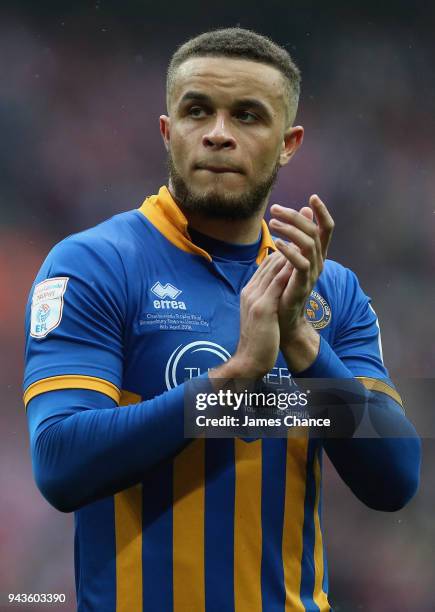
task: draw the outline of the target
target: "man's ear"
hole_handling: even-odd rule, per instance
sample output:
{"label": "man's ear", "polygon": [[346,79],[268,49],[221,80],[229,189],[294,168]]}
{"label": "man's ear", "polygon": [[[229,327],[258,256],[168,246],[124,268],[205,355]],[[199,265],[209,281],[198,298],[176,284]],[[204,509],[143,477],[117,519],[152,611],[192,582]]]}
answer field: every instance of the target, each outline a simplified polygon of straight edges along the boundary
{"label": "man's ear", "polygon": [[161,115],[159,118],[159,124],[160,132],[162,136],[165,146],[166,150],[169,150],[170,130],[170,117],[165,115]]}
{"label": "man's ear", "polygon": [[280,165],[282,166],[286,165],[297,150],[301,145],[303,141],[304,132],[304,128],[301,126],[295,126],[290,128],[285,132],[280,155]]}

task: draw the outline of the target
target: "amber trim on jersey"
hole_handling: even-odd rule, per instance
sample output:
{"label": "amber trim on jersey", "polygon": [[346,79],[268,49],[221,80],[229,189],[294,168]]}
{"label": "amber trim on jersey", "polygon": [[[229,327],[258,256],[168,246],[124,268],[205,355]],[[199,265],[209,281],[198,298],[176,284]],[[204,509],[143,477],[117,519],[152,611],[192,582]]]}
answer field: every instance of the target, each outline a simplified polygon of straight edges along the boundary
{"label": "amber trim on jersey", "polygon": [[205,612],[205,535],[204,531],[205,517],[205,439],[196,439],[180,452],[173,461],[173,612],[193,611],[198,612]]}
{"label": "amber trim on jersey", "polygon": [[[143,537],[142,524],[142,484],[137,484],[114,495],[114,509],[116,556],[116,612],[130,612],[134,610],[142,610],[143,604],[143,579],[142,556],[142,541]],[[122,390],[120,401],[120,407],[141,402],[141,396],[134,393]]]}
{"label": "amber trim on jersey", "polygon": [[236,612],[262,612],[261,570],[262,550],[262,529],[261,506],[262,482],[262,439],[250,442],[237,438],[233,441],[235,445],[235,497],[234,520],[234,603]]}
{"label": "amber trim on jersey", "polygon": [[[159,190],[158,195],[153,195],[149,197],[144,201],[139,210],[173,245],[183,251],[201,256],[210,261],[213,259],[209,253],[192,242],[188,232],[188,220],[177,205],[171,194],[166,186],[162,186]],[[262,221],[262,237],[256,262],[259,264],[263,261],[269,250],[276,250],[276,248],[266,223],[263,219]]]}
{"label": "amber trim on jersey", "polygon": [[26,408],[31,399],[43,393],[56,390],[71,389],[86,389],[100,392],[108,396],[117,403],[119,403],[121,392],[114,384],[106,380],[96,377],[84,375],[60,375],[46,378],[37,381],[31,384],[26,390],[23,397],[24,403]]}
{"label": "amber trim on jersey", "polygon": [[383,393],[387,395],[397,402],[403,408],[403,403],[399,393],[385,382],[375,378],[362,376],[356,376],[355,378],[361,382],[368,390],[375,391]]}
{"label": "amber trim on jersey", "polygon": [[285,612],[306,612],[300,596],[300,590],[302,575],[303,533],[303,528],[305,513],[306,475],[308,437],[299,431],[299,437],[289,437],[287,441],[286,460],[286,472],[282,553],[286,599],[285,600]]}
{"label": "amber trim on jersey", "polygon": [[319,457],[320,450],[318,447],[314,459],[314,474],[316,489],[314,511],[315,539],[314,555],[315,573],[315,579],[313,599],[321,612],[329,612],[331,608],[328,601],[328,597],[326,593],[323,589],[323,580],[325,571],[324,560],[324,551],[322,530],[320,522],[319,505],[321,490],[321,480],[322,478]]}
{"label": "amber trim on jersey", "polygon": [[258,254],[256,259],[256,263],[260,264],[268,254],[269,250],[276,251],[277,249],[270,233],[267,225],[264,219],[262,221],[262,239],[260,245]]}

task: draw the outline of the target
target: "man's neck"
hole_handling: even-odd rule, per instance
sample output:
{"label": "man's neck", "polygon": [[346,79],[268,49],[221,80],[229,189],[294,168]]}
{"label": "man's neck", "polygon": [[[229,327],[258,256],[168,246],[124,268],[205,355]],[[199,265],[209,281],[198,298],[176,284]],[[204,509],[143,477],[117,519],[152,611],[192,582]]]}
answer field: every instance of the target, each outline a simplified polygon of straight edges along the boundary
{"label": "man's neck", "polygon": [[247,219],[228,219],[212,218],[190,211],[185,210],[181,204],[176,199],[171,189],[170,190],[172,196],[187,219],[189,226],[201,233],[215,239],[236,244],[251,244],[257,241],[259,235],[261,230],[261,225],[265,210],[266,205],[255,215]]}
{"label": "man's neck", "polygon": [[194,229],[212,238],[219,240],[236,244],[251,244],[257,241],[261,228],[261,221],[262,217],[253,217],[249,219],[238,220],[222,219],[212,219],[186,212],[182,210],[188,220],[190,226]]}

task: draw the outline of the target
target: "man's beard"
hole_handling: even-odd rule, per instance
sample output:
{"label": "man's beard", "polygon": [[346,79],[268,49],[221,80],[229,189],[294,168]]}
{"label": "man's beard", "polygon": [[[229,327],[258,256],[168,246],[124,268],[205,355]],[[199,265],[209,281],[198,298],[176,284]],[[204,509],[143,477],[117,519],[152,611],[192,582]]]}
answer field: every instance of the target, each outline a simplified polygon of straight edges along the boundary
{"label": "man's beard", "polygon": [[262,208],[276,180],[280,166],[278,158],[272,171],[268,176],[241,195],[234,196],[230,193],[221,194],[211,191],[206,191],[202,193],[194,193],[190,190],[188,185],[179,173],[175,165],[170,151],[169,150],[167,162],[169,178],[177,201],[187,212],[198,213],[208,218],[238,220],[251,218]]}

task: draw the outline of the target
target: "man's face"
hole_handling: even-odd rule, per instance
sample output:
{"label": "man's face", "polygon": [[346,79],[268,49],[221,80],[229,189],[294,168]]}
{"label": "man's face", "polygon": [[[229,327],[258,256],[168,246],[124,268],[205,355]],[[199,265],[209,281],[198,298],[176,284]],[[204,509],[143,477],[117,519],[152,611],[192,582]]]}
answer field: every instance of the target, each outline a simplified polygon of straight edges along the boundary
{"label": "man's face", "polygon": [[217,218],[249,218],[264,206],[281,165],[285,165],[302,140],[303,128],[286,128],[286,92],[283,75],[274,67],[252,61],[221,57],[196,57],[186,61],[178,69],[170,103],[170,117],[161,116],[160,128],[168,150],[169,184],[174,195],[186,210]]}

